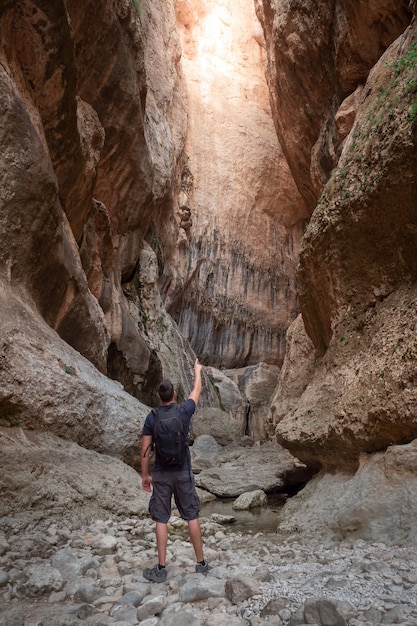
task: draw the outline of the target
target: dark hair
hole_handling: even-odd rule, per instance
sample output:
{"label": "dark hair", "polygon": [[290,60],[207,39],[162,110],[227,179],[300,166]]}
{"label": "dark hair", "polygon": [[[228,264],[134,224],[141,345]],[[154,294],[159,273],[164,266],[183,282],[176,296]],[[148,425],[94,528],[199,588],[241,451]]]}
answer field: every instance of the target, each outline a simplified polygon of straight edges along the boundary
{"label": "dark hair", "polygon": [[168,402],[172,400],[174,395],[174,388],[170,380],[166,379],[161,382],[159,386],[158,392],[162,402]]}

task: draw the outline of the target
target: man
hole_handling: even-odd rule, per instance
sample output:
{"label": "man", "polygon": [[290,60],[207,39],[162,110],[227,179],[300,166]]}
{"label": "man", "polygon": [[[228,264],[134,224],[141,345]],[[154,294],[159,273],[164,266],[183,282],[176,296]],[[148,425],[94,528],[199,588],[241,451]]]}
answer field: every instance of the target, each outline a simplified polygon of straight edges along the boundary
{"label": "man", "polygon": [[[154,582],[163,582],[167,579],[166,562],[166,554],[168,535],[168,522],[171,515],[171,498],[173,494],[181,517],[188,522],[189,533],[196,557],[196,572],[204,574],[208,573],[209,567],[204,559],[200,523],[198,518],[200,507],[199,498],[196,491],[194,477],[192,473],[190,452],[187,445],[185,461],[181,466],[169,467],[164,467],[160,461],[157,450],[155,460],[152,479],[149,473],[149,451],[153,439],[155,416],[152,411],[146,418],[142,435],[142,458],[141,462],[142,476],[142,486],[145,492],[152,493],[149,505],[149,510],[151,517],[156,523],[156,534],[158,558],[158,564],[151,568],[144,569],[143,575],[147,579]],[[191,418],[195,411],[200,395],[202,387],[201,365],[197,358],[194,365],[194,386],[187,400],[179,406],[179,412],[186,436],[188,436]],[[161,405],[157,410],[162,413],[168,413],[170,407],[176,400],[176,395],[172,383],[168,380],[163,380],[159,386],[158,392],[161,399]]]}

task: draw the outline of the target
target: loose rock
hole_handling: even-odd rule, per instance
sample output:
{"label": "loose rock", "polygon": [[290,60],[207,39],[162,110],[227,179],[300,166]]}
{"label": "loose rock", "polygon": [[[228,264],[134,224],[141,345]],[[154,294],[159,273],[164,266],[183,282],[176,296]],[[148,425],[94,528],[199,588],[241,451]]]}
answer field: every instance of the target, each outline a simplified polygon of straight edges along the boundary
{"label": "loose rock", "polygon": [[[241,534],[231,525],[220,526],[212,517],[201,519],[206,557],[212,567],[206,577],[196,574],[193,548],[188,540],[186,527],[174,515],[170,521],[167,564],[168,578],[163,584],[150,583],[143,578],[143,569],[156,563],[154,524],[148,519],[98,520],[87,527],[73,528],[55,523],[43,534],[56,538],[47,550],[41,550],[43,537],[33,525],[24,529],[7,521],[3,544],[6,548],[0,559],[0,626],[41,624],[45,626],[170,626],[181,622],[181,626],[298,626],[315,623],[321,626],[367,626],[392,623],[417,626],[417,546],[389,546],[382,543],[368,543],[362,540],[323,543],[303,542],[277,534]],[[103,554],[103,537],[111,538],[115,551]]]}

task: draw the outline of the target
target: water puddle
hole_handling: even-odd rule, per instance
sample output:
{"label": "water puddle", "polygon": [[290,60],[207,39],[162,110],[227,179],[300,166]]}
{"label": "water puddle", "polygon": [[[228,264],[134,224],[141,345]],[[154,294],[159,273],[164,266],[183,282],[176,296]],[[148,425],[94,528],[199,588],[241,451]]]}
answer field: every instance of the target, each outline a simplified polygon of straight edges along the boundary
{"label": "water puddle", "polygon": [[219,499],[201,504],[200,517],[208,517],[214,513],[227,516],[233,516],[236,521],[230,524],[224,526],[225,531],[240,532],[248,534],[254,534],[258,532],[265,533],[275,533],[278,523],[277,519],[278,513],[285,503],[285,498],[281,495],[268,496],[268,502],[267,506],[242,511],[232,509],[235,498],[225,500]]}

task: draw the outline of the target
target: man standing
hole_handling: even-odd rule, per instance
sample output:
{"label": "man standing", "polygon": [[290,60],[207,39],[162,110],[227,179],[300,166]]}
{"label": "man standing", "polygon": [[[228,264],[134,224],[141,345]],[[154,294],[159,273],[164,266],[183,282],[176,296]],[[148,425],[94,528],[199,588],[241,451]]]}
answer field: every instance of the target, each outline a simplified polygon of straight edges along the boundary
{"label": "man standing", "polygon": [[[151,568],[144,569],[143,575],[147,579],[154,582],[163,582],[167,579],[166,562],[166,555],[168,535],[168,522],[171,515],[171,498],[173,494],[181,517],[188,522],[189,533],[196,557],[196,572],[204,574],[208,573],[209,567],[204,559],[200,523],[198,518],[200,507],[200,502],[195,487],[194,477],[192,473],[190,452],[187,446],[184,462],[179,466],[168,467],[164,466],[156,450],[155,462],[152,479],[149,473],[149,450],[154,438],[155,413],[151,412],[147,415],[144,425],[142,436],[142,453],[141,457],[142,485],[144,491],[152,493],[149,505],[149,510],[151,517],[156,523],[156,534],[158,558],[158,564]],[[197,358],[194,365],[194,386],[187,400],[178,406],[179,415],[183,425],[185,436],[188,437],[191,418],[195,411],[200,395],[202,387],[201,365]],[[165,380],[160,383],[158,392],[161,399],[161,405],[158,409],[162,416],[170,411],[176,399],[176,393],[170,380]]]}

